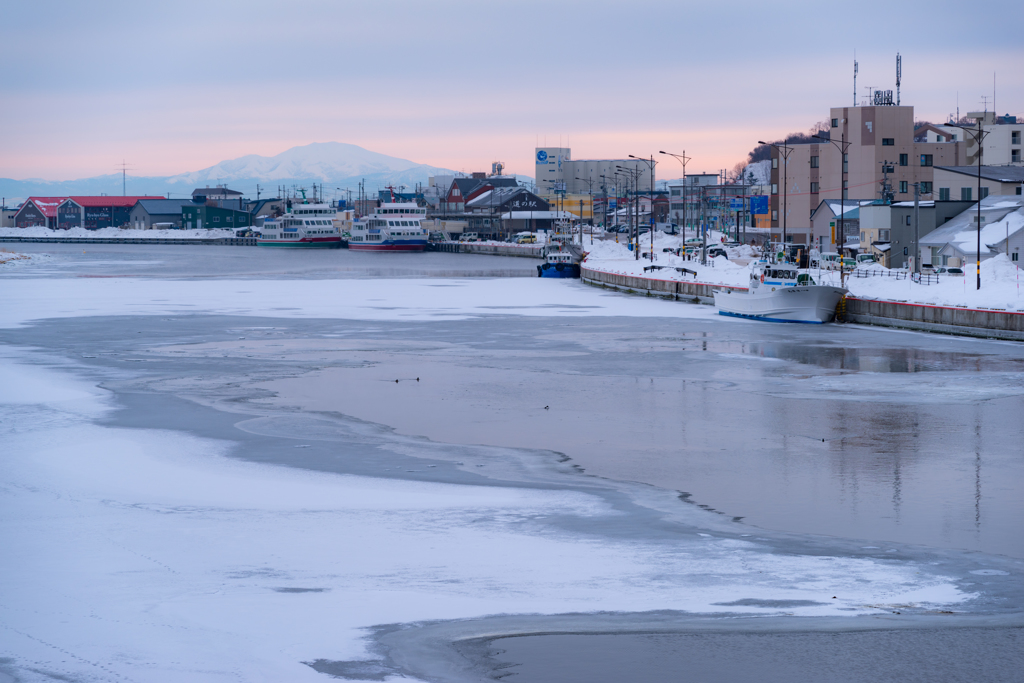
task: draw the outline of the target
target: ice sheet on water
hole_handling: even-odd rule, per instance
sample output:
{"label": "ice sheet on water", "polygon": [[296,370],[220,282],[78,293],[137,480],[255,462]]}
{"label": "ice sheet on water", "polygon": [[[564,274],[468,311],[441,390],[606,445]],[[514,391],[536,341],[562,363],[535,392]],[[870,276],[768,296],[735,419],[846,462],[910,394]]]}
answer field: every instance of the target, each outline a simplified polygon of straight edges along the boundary
{"label": "ice sheet on water", "polygon": [[[594,492],[414,482],[315,472],[228,459],[232,444],[178,433],[96,426],[89,411],[66,410],[68,399],[101,402],[94,386],[55,369],[22,364],[7,373],[31,372],[37,393],[33,403],[0,404],[0,409],[57,411],[67,416],[57,428],[35,428],[32,415],[24,415],[29,431],[0,433],[5,446],[0,527],[4,543],[5,625],[9,627],[0,655],[13,658],[20,675],[31,676],[28,666],[70,678],[103,676],[153,680],[320,680],[320,675],[303,661],[368,661],[362,630],[373,625],[507,613],[674,610],[846,615],[873,610],[863,605],[911,602],[947,604],[970,599],[949,580],[906,563],[837,556],[771,554],[755,542],[720,537],[660,538]],[[572,532],[571,521],[610,517],[630,532],[617,537]],[[347,432],[372,444],[379,427]],[[9,367],[18,357],[8,354],[0,363]]]}

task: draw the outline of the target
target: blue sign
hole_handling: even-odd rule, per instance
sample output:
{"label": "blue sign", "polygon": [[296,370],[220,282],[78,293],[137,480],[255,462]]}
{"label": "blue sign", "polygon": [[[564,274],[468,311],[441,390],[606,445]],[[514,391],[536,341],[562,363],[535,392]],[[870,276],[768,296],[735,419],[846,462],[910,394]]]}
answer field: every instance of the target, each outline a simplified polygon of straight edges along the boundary
{"label": "blue sign", "polygon": [[754,195],[750,197],[750,213],[757,215],[764,215],[769,213],[768,203],[769,197],[766,195]]}
{"label": "blue sign", "polygon": [[537,151],[537,161],[542,163],[547,161],[548,157],[547,152],[543,150]]}
{"label": "blue sign", "polygon": [[736,212],[743,211],[744,207],[744,202],[742,198],[730,198],[730,211]]}

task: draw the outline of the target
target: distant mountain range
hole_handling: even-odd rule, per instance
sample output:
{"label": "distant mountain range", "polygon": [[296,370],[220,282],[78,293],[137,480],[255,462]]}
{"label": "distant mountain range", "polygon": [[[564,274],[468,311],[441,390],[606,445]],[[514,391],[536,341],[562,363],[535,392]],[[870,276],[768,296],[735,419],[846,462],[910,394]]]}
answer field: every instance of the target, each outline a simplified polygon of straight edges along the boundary
{"label": "distant mountain range", "polygon": [[[125,193],[129,195],[158,195],[187,198],[195,188],[223,184],[255,199],[258,183],[263,197],[275,196],[279,185],[311,188],[313,184],[323,184],[328,197],[337,188],[356,190],[358,183],[365,179],[365,186],[371,193],[388,185],[414,187],[418,182],[426,186],[429,176],[456,175],[454,171],[422,164],[374,152],[355,145],[336,142],[326,142],[294,147],[273,157],[249,155],[226,161],[198,171],[163,177],[127,177]],[[6,197],[8,206],[30,196],[122,195],[122,176],[118,173],[70,181],[18,180],[0,178],[0,196]]]}

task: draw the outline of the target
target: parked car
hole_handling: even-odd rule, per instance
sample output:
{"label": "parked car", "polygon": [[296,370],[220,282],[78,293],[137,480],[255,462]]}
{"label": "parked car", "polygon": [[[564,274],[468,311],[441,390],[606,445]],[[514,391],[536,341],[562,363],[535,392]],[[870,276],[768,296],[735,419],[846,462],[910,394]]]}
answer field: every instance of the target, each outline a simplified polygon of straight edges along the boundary
{"label": "parked car", "polygon": [[874,254],[867,253],[865,254],[858,254],[856,257],[856,261],[858,265],[864,265],[872,263],[878,263],[878,262]]}
{"label": "parked car", "polygon": [[472,232],[465,232],[460,236],[459,241],[464,242],[474,242],[479,241],[478,233]]}
{"label": "parked car", "polygon": [[934,269],[935,274],[940,274],[961,276],[965,275],[963,269],[956,267],[949,267],[941,266]]}
{"label": "parked car", "polygon": [[516,244],[536,244],[537,240],[535,235],[522,235],[516,238]]}
{"label": "parked car", "polygon": [[839,270],[842,259],[841,254],[834,252],[823,252],[818,257],[816,264],[812,263],[810,267],[819,267],[826,270]]}
{"label": "parked car", "polygon": [[707,254],[708,258],[714,258],[719,256],[723,256],[728,260],[728,255],[724,247],[717,245],[713,246],[709,246],[707,250]]}

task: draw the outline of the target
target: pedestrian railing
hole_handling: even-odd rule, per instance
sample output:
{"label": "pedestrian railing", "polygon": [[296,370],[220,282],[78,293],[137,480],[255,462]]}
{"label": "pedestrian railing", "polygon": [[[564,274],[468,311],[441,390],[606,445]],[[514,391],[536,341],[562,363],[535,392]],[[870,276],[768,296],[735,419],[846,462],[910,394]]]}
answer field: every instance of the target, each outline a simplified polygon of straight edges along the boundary
{"label": "pedestrian railing", "polygon": [[925,285],[938,284],[940,280],[938,274],[928,274],[910,273],[909,271],[901,270],[861,269],[855,269],[849,273],[849,277],[858,278],[889,277],[898,280],[910,280],[917,283]]}

